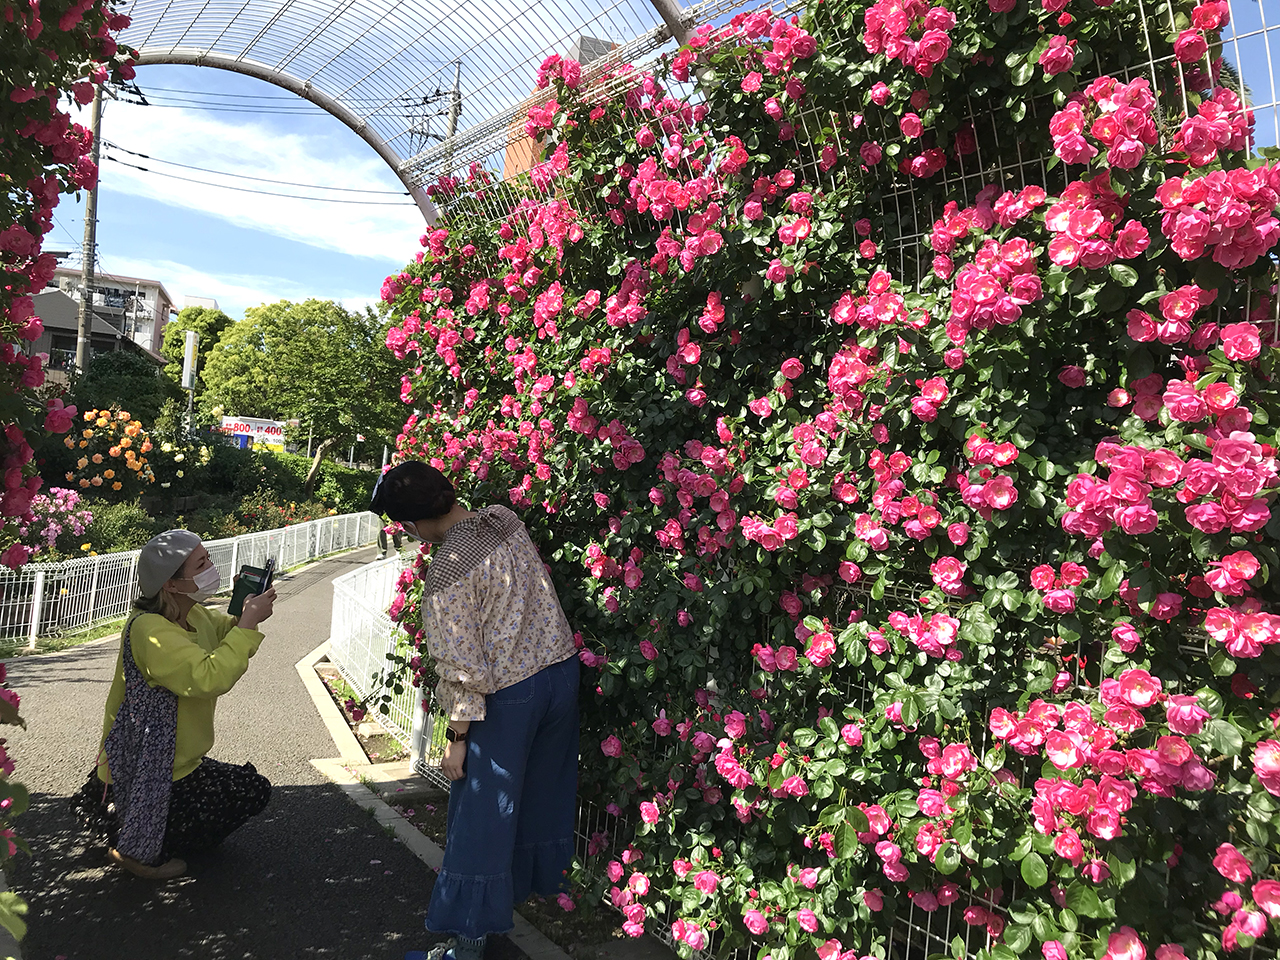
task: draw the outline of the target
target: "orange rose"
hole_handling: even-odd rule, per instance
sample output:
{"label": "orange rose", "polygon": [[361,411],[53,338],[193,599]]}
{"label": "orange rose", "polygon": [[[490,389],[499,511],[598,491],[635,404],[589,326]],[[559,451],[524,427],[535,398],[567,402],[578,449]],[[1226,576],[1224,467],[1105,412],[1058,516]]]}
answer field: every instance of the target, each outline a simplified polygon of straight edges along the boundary
{"label": "orange rose", "polygon": [[122,488],[122,482],[117,481],[112,484],[112,489],[119,492]]}
{"label": "orange rose", "polygon": [[89,480],[82,478],[79,482],[80,488],[86,488],[90,486]]}
{"label": "orange rose", "polygon": [[119,457],[121,454],[121,448],[118,446],[114,446],[109,449],[109,454],[113,457]]}
{"label": "orange rose", "polygon": [[76,465],[78,469],[83,469],[87,466],[89,462],[87,458],[82,457],[78,460]]}
{"label": "orange rose", "polygon": [[96,426],[103,428],[107,426],[109,422],[107,418],[103,417],[99,417],[96,422]]}
{"label": "orange rose", "polygon": [[103,481],[100,476],[94,476],[90,481],[92,485],[96,487],[101,486]]}
{"label": "orange rose", "polygon": [[103,461],[103,456],[99,453],[93,454],[91,459],[94,464],[101,464]]}
{"label": "orange rose", "polygon": [[94,435],[94,431],[90,429],[86,429],[82,432],[82,436],[86,439],[92,438]]}
{"label": "orange rose", "polygon": [[118,418],[122,421],[127,421],[131,418],[127,411],[121,410],[118,414]]}
{"label": "orange rose", "polygon": [[64,440],[64,444],[69,448],[74,449],[75,445],[75,441],[71,436],[67,436]]}
{"label": "orange rose", "polygon": [[145,453],[150,452],[153,446],[150,440],[144,440],[141,447],[142,452]]}
{"label": "orange rose", "polygon": [[96,411],[91,410],[87,410],[83,415],[83,419],[87,422],[93,420],[96,415]]}
{"label": "orange rose", "polygon": [[119,445],[124,448],[130,447],[133,441],[127,437],[120,439]]}
{"label": "orange rose", "polygon": [[115,474],[113,470],[108,469],[103,472],[104,478],[109,480],[113,478]]}
{"label": "orange rose", "polygon": [[65,475],[65,479],[69,482],[74,480],[74,472],[67,472]]}

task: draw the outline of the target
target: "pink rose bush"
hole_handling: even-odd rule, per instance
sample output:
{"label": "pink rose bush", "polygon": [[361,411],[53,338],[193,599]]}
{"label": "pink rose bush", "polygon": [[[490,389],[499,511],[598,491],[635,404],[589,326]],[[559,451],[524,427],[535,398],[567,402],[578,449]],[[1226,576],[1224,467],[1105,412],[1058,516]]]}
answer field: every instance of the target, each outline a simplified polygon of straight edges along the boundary
{"label": "pink rose bush", "polygon": [[[1063,960],[1169,960],[1275,942],[1280,922],[1280,750],[1271,703],[1277,638],[1277,291],[1269,263],[1280,241],[1275,168],[1247,157],[1254,118],[1213,62],[1228,8],[1215,0],[1187,8],[1187,28],[1151,28],[1133,0],[921,3],[854,0],[784,19],[759,10],[698,28],[663,73],[618,65],[596,80],[552,57],[527,118],[538,161],[499,194],[478,167],[448,183],[448,213],[383,291],[394,318],[387,346],[422,365],[404,383],[409,416],[397,455],[430,459],[478,501],[511,503],[540,543],[575,630],[584,679],[582,801],[612,818],[590,837],[572,875],[579,895],[612,903],[632,936],[665,924],[681,955],[746,947],[777,960],[882,956],[906,917],[947,917],[971,932],[966,950]],[[1098,75],[1150,33],[1155,75]],[[401,625],[422,644],[420,585],[402,583]],[[416,685],[430,677],[424,648],[405,665]],[[970,123],[971,90],[992,90]],[[995,183],[993,158],[1018,171]]]}

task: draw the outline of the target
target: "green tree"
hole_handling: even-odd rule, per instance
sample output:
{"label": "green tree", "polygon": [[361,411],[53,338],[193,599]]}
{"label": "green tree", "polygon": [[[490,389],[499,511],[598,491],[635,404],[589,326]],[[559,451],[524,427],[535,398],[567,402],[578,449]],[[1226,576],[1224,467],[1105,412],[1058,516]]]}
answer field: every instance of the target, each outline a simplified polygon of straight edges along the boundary
{"label": "green tree", "polygon": [[165,372],[175,383],[180,383],[183,364],[186,330],[195,330],[200,338],[197,360],[197,391],[201,386],[200,372],[203,366],[203,360],[210,355],[223,333],[234,321],[220,309],[197,306],[189,306],[180,311],[175,321],[169,323],[165,328],[161,352],[167,361]]}
{"label": "green tree", "polygon": [[354,441],[359,433],[391,440],[397,433],[406,412],[400,400],[400,376],[405,366],[384,349],[386,325],[372,310],[352,312],[331,301],[311,299],[301,303],[285,301],[249,309],[244,319],[229,326],[206,360],[203,375],[205,387],[199,404],[210,417],[217,406],[237,416],[300,420],[318,442],[305,486],[309,493],[314,487],[322,460],[329,452]]}
{"label": "green tree", "polygon": [[180,396],[180,389],[154,362],[130,349],[97,354],[90,362],[83,375],[76,380],[71,391],[71,399],[81,411],[91,408],[100,409],[118,405],[148,426],[155,422],[166,401]]}

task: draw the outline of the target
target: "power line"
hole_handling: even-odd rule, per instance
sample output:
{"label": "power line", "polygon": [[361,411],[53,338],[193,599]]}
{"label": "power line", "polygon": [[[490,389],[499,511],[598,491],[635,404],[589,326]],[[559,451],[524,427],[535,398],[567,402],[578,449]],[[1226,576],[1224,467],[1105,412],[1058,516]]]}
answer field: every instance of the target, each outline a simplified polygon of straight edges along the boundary
{"label": "power line", "polygon": [[[265,94],[241,94],[191,90],[148,86],[144,92],[150,91],[155,94],[182,94],[206,97],[216,97],[232,99],[263,100],[276,100],[295,101],[302,98],[292,94],[269,95]],[[419,96],[404,94],[391,99],[396,100],[410,101],[416,104],[421,104],[435,100],[444,99],[452,95],[452,91],[437,91]],[[370,96],[360,97],[343,97],[344,102],[372,101],[386,102],[387,96]],[[449,63],[454,61],[430,61],[432,62]],[[177,99],[168,96],[164,99]]]}
{"label": "power line", "polygon": [[[200,105],[196,108],[209,112],[225,112],[241,114],[266,115],[293,115],[322,116],[326,113],[318,107],[305,109],[269,108],[247,108]],[[168,109],[192,109],[192,106],[174,103],[143,103],[142,101],[122,99],[117,102],[127,104]]]}
{"label": "power line", "polygon": [[322,202],[368,205],[413,206],[415,204],[392,201],[377,201],[353,200],[286,194],[249,188],[208,182],[152,169],[124,161],[109,155],[105,158],[121,165],[153,174],[203,186],[277,197]]}
{"label": "power line", "polygon": [[188,165],[155,157],[126,148],[105,139],[103,145],[130,155],[144,159],[193,171],[228,177],[305,189],[312,189],[382,195],[409,196],[408,191],[394,191],[370,189],[344,188],[313,184],[308,184],[264,178]]}

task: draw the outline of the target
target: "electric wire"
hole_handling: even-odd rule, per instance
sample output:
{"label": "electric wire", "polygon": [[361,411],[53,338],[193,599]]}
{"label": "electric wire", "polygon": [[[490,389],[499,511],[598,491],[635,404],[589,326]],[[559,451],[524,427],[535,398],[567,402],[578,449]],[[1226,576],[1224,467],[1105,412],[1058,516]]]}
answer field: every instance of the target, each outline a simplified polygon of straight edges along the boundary
{"label": "electric wire", "polygon": [[[295,94],[249,94],[227,93],[212,91],[202,91],[148,86],[141,92],[155,94],[181,94],[205,97],[214,97],[234,99],[250,99],[295,101],[301,99]],[[453,95],[453,91],[449,90],[419,97],[406,94],[396,99],[421,103],[445,99]],[[352,97],[346,98],[348,102],[386,100],[381,96],[370,96],[366,97]],[[442,63],[454,61],[433,61]],[[169,96],[164,99],[175,99]]]}
{"label": "electric wire", "polygon": [[326,190],[330,191],[395,196],[409,196],[408,192],[403,190],[399,191],[375,189],[348,188],[302,183],[257,177],[185,164],[159,158],[128,149],[108,140],[103,140],[103,146],[149,161],[214,175],[304,189]]}
{"label": "electric wire", "polygon": [[319,197],[282,193],[208,182],[148,168],[122,160],[109,154],[106,159],[118,164],[148,173],[198,185],[254,194],[319,202],[338,203],[361,205],[394,206],[411,207],[415,204],[393,201],[377,201]]}

